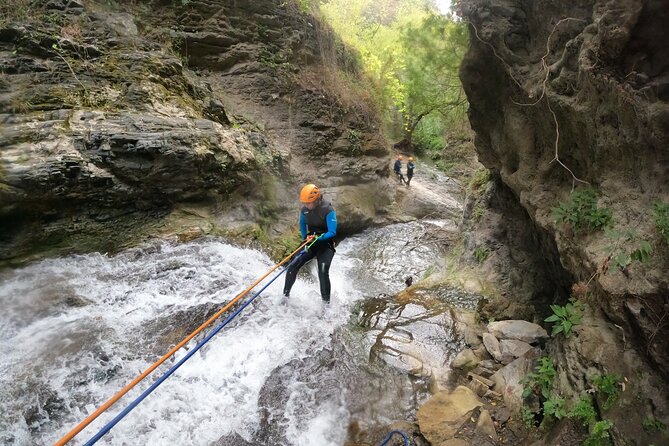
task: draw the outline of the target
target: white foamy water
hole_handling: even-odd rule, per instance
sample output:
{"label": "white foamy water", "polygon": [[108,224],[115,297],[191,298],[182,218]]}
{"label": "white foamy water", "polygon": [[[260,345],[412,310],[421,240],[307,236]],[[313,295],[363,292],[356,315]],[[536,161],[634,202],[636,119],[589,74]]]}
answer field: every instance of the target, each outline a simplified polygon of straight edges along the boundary
{"label": "white foamy water", "polygon": [[[96,254],[50,260],[0,274],[0,350],[4,353],[0,362],[0,441],[4,444],[52,444],[167,351],[168,345],[158,351],[150,329],[169,334],[174,331],[173,344],[189,333],[178,331],[184,314],[207,305],[218,309],[274,265],[266,256],[254,250],[238,248],[214,239],[178,245],[166,244],[128,251],[113,257]],[[295,285],[288,304],[282,300],[283,275],[239,316],[208,343],[97,443],[115,445],[207,445],[227,434],[236,433],[248,441],[259,427],[258,395],[268,376],[276,367],[317,352],[330,342],[329,335],[349,317],[348,306],[361,297],[347,278],[348,270],[357,264],[339,253],[332,266],[333,304],[324,310],[315,280],[301,276]],[[347,416],[343,401],[308,398],[309,389],[294,392],[295,398],[288,402],[287,438],[294,445],[338,445],[344,442]],[[83,444],[175,362],[170,360],[78,435],[71,444]],[[175,357],[178,361],[186,352],[182,349]]]}

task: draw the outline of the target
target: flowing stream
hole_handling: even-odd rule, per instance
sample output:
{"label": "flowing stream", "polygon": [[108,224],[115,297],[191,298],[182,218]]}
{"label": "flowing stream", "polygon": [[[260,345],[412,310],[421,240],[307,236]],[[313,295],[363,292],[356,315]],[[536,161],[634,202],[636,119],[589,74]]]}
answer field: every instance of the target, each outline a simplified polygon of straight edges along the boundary
{"label": "flowing stream", "polygon": [[[260,445],[342,445],[352,422],[367,427],[399,420],[415,419],[416,406],[427,397],[433,376],[427,357],[435,368],[442,367],[459,346],[447,307],[396,304],[384,297],[402,290],[406,276],[421,277],[439,262],[442,246],[434,235],[451,229],[446,221],[414,221],[371,230],[340,243],[331,270],[334,303],[325,308],[321,302],[313,264],[300,275],[288,302],[281,295],[283,276],[97,443],[115,445]],[[11,445],[51,445],[233,297],[273,266],[269,258],[255,250],[236,247],[214,237],[183,244],[161,242],[109,256],[94,254],[46,260],[22,268],[0,272],[0,413],[0,443]],[[172,364],[186,353],[183,349],[82,432],[71,444],[83,444]],[[470,307],[477,297],[446,289],[440,300]]]}

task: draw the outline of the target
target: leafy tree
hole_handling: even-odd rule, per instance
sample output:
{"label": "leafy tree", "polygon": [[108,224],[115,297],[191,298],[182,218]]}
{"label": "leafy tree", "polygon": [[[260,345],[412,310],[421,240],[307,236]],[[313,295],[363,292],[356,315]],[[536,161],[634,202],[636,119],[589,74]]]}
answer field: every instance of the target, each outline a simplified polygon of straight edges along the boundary
{"label": "leafy tree", "polygon": [[438,13],[432,0],[326,0],[320,4],[320,13],[346,43],[357,49],[367,74],[374,82],[377,101],[385,114],[384,119],[391,136],[402,140],[401,145],[409,146],[416,142],[425,148],[434,150],[443,147],[443,135],[448,128],[465,120],[466,99],[458,77],[458,69],[467,45],[467,32],[464,24]]}
{"label": "leafy tree", "polygon": [[467,45],[467,33],[464,25],[440,14],[430,13],[416,26],[410,24],[404,29],[401,39],[405,55],[405,71],[399,75],[403,80],[404,94],[399,103],[404,120],[404,138],[407,145],[411,145],[414,132],[423,119],[430,115],[440,115],[444,123],[456,117],[464,117],[466,98],[458,76],[458,70]]}

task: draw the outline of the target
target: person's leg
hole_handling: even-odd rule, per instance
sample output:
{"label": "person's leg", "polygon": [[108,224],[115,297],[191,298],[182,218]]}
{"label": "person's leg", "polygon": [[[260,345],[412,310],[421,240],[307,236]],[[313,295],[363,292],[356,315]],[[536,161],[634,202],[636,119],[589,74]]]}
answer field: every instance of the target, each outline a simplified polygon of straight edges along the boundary
{"label": "person's leg", "polygon": [[412,180],[413,175],[407,175],[407,186],[410,186],[411,178]]}
{"label": "person's leg", "polygon": [[317,251],[318,271],[319,281],[322,300],[326,303],[330,303],[331,286],[329,276],[329,270],[335,251],[331,244],[327,244]]}
{"label": "person's leg", "polygon": [[314,250],[310,250],[306,252],[308,253],[301,254],[297,262],[290,265],[286,273],[286,277],[283,292],[284,296],[288,297],[291,289],[296,279],[298,273],[301,267],[315,256]]}

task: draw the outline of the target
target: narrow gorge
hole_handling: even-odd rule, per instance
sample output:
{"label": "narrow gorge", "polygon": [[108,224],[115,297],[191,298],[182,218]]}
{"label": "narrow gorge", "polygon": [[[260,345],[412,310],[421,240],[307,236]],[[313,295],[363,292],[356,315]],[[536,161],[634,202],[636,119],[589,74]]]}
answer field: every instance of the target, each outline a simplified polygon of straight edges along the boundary
{"label": "narrow gorge", "polygon": [[[565,446],[659,446],[669,444],[669,52],[668,0],[377,0],[0,0],[0,331],[0,444],[52,445],[301,244],[298,195],[303,184],[316,183],[337,211],[337,247],[330,274],[333,291],[330,307],[321,303],[316,265],[304,267],[289,298],[273,283],[235,319],[100,440],[99,445],[268,445]],[[67,444],[83,444],[204,339],[209,327]],[[393,174],[393,161],[415,159],[416,174],[409,187]],[[416,94],[416,85],[458,90],[457,98]],[[454,70],[454,76],[434,79],[437,61]],[[443,39],[466,41],[462,53]],[[436,65],[420,67],[411,63],[432,59]],[[388,47],[369,49],[382,38]],[[437,98],[453,108],[438,109]]]}

